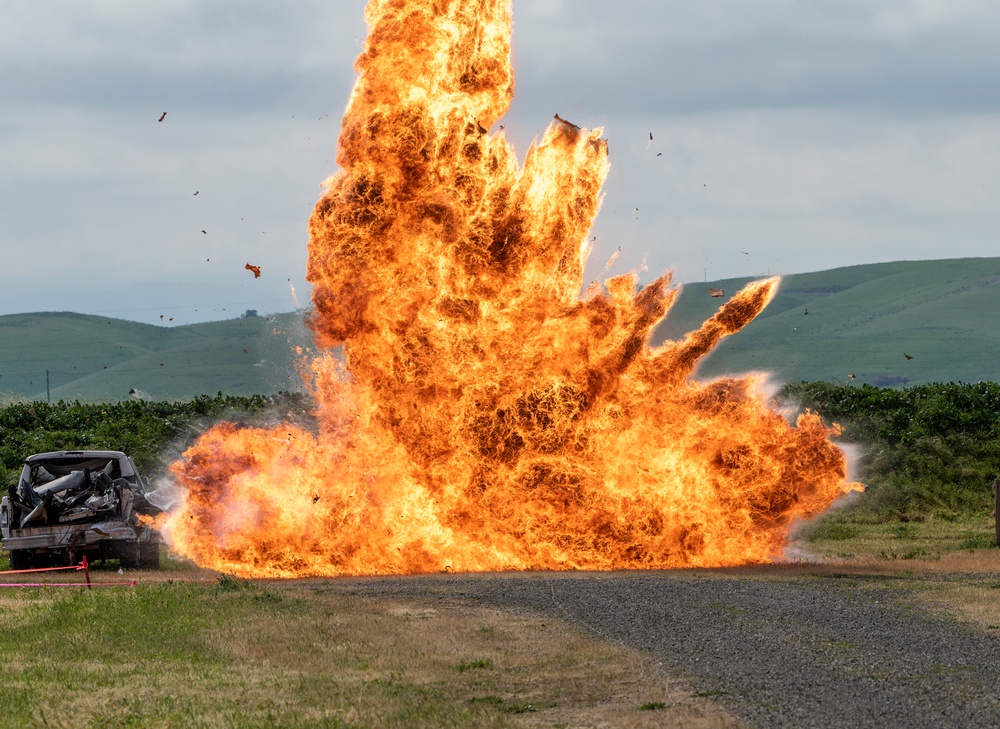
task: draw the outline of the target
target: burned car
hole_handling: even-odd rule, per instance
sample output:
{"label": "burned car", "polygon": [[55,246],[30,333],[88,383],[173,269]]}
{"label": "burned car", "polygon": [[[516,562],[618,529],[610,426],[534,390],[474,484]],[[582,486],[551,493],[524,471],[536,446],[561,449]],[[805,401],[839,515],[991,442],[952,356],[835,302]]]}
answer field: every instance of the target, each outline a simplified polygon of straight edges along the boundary
{"label": "burned car", "polygon": [[146,499],[148,481],[140,475],[131,457],[119,451],[63,451],[32,455],[27,458],[18,482],[0,502],[0,531],[3,549],[9,552],[12,570],[57,563],[76,564],[84,554],[90,559],[118,559],[124,567],[158,568],[160,536],[142,516],[154,516],[161,510]]}

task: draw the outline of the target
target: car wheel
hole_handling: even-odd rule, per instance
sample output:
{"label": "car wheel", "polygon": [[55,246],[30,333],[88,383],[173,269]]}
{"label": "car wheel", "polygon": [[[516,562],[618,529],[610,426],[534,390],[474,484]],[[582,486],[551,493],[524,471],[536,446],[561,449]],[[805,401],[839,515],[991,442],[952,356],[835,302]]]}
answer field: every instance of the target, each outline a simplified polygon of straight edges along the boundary
{"label": "car wheel", "polygon": [[126,541],[119,544],[119,560],[122,567],[128,569],[137,569],[140,565],[140,544],[136,541]]}
{"label": "car wheel", "polygon": [[155,541],[140,542],[139,549],[139,561],[140,567],[147,569],[159,569],[160,565],[160,547],[159,542]]}
{"label": "car wheel", "polygon": [[30,569],[31,565],[31,553],[26,550],[11,550],[9,553],[10,569],[15,570]]}

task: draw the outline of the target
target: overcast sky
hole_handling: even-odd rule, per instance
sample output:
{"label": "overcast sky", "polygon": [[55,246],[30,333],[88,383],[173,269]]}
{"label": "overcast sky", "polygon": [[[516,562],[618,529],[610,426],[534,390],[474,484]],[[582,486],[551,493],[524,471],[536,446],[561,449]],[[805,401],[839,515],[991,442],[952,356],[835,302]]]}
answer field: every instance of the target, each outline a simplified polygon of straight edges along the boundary
{"label": "overcast sky", "polygon": [[[671,268],[679,281],[801,272],[879,261],[1000,255],[1000,3],[990,0],[581,0],[514,0],[516,100],[504,123],[520,155],[556,113],[584,127],[604,126],[613,166],[588,276],[594,278],[640,269],[646,281]],[[253,307],[262,313],[293,310],[292,286],[305,306],[306,222],[323,180],[333,174],[338,124],[354,79],[353,64],[366,32],[363,0],[1,0],[0,18],[0,314],[65,309],[173,325],[231,317]],[[620,245],[622,254],[606,274],[604,264]],[[249,262],[263,269],[259,280],[243,268]]]}

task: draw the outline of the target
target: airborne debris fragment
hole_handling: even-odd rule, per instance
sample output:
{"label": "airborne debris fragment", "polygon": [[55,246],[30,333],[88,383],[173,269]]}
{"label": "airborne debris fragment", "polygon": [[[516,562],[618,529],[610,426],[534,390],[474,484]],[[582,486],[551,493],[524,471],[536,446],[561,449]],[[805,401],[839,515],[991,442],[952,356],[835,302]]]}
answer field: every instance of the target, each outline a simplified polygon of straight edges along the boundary
{"label": "airborne debris fragment", "polygon": [[245,264],[245,269],[250,271],[254,274],[254,278],[260,278],[261,274],[261,267],[253,265],[248,262]]}
{"label": "airborne debris fragment", "polygon": [[167,112],[163,112],[159,118],[158,121],[159,122],[165,121],[164,120],[167,114]]}
{"label": "airborne debris fragment", "polygon": [[725,293],[724,289],[718,288],[709,288],[708,292],[712,298],[724,297]]}
{"label": "airborne debris fragment", "polygon": [[904,357],[908,360],[912,360],[913,358],[914,357],[904,352]]}
{"label": "airborne debris fragment", "polygon": [[577,130],[581,130],[581,127],[559,116],[559,114],[555,114],[554,117],[556,120],[572,128]]}
{"label": "airborne debris fragment", "polygon": [[199,195],[199,191],[195,191],[193,194],[194,196],[198,196]]}

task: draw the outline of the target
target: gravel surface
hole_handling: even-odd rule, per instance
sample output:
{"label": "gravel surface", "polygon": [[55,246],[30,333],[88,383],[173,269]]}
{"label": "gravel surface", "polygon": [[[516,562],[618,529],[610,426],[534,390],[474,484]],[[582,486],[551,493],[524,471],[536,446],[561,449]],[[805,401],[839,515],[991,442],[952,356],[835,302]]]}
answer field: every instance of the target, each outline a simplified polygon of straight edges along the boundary
{"label": "gravel surface", "polygon": [[654,655],[669,675],[681,678],[696,694],[707,696],[750,725],[761,727],[1000,727],[1000,641],[921,608],[903,582],[898,588],[883,578],[808,577],[793,579],[711,573],[642,573],[443,576],[336,581],[322,586],[337,592],[374,597],[437,600],[526,610],[568,620],[594,633]]}

